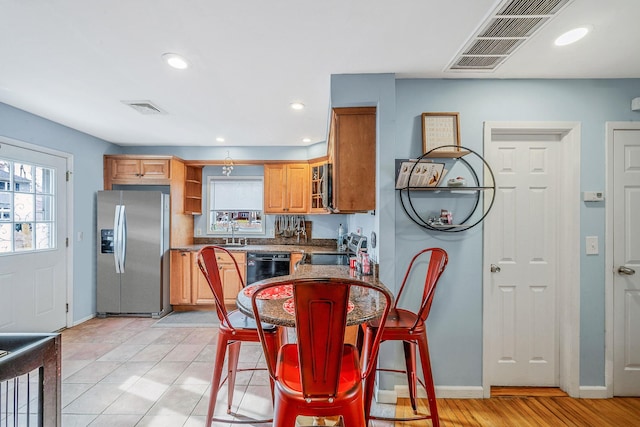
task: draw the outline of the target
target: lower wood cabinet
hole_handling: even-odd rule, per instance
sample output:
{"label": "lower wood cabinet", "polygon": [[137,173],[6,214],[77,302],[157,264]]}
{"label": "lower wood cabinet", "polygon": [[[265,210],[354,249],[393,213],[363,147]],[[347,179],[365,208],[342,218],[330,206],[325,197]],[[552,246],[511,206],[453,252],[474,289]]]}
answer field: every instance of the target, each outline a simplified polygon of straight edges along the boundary
{"label": "lower wood cabinet", "polygon": [[[197,265],[197,251],[181,250],[171,250],[171,270],[170,303],[174,305],[215,305],[215,299],[204,276]],[[223,286],[226,305],[234,305],[238,293],[242,287],[241,282],[237,276],[234,263],[230,256],[224,253],[218,255],[218,265]],[[242,252],[234,252],[234,257],[238,265],[243,281],[246,277],[246,254]]]}
{"label": "lower wood cabinet", "polygon": [[295,270],[295,266],[297,262],[301,261],[304,255],[304,253],[300,252],[292,252],[290,255],[290,274],[294,274]]}

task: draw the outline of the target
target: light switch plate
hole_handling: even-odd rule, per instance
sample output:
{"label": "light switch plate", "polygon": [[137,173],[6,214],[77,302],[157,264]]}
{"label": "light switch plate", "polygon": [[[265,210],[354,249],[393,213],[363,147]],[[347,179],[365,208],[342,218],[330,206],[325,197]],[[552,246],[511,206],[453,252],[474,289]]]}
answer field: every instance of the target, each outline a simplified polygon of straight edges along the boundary
{"label": "light switch plate", "polygon": [[603,201],[604,199],[604,192],[598,191],[584,191],[583,194],[583,200],[586,202],[596,202]]}
{"label": "light switch plate", "polygon": [[585,250],[587,255],[595,255],[599,253],[598,242],[598,237],[596,236],[586,236],[585,241],[586,245],[586,249]]}

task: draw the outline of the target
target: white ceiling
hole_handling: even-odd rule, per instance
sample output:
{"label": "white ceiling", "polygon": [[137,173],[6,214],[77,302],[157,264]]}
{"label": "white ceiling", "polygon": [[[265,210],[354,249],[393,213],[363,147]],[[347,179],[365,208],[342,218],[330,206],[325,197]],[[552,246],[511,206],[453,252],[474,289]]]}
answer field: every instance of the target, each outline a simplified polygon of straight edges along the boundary
{"label": "white ceiling", "polygon": [[[395,73],[397,78],[640,78],[640,0],[574,0],[493,72],[470,73],[446,71],[453,58],[503,0],[232,0],[100,0],[0,0],[0,101],[119,145],[250,146],[301,146],[306,136],[314,143],[326,140],[331,74]],[[553,40],[564,31],[588,23],[594,30],[582,41],[564,48],[553,47]],[[167,113],[162,115],[143,115],[120,102],[125,100],[149,100]],[[182,71],[169,68],[160,58],[167,51],[181,54],[190,60],[191,68]],[[288,105],[296,100],[307,105],[303,111],[292,111]],[[227,142],[215,142],[222,135]]]}

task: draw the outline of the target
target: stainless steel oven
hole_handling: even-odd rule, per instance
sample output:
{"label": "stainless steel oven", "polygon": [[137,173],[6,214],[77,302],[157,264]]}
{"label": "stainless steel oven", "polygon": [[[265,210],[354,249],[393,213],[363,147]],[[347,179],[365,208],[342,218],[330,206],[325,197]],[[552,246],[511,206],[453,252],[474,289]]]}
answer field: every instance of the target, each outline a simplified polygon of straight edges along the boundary
{"label": "stainless steel oven", "polygon": [[247,270],[246,283],[249,284],[262,280],[274,277],[286,275],[290,275],[290,253],[286,252],[258,253],[248,252],[247,255]]}

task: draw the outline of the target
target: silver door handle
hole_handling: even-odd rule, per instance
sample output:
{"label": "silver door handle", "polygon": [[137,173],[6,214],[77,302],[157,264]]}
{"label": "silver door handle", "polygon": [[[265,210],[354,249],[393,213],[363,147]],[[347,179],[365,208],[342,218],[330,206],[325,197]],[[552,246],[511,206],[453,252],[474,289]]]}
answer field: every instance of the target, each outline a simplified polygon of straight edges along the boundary
{"label": "silver door handle", "polygon": [[634,269],[622,266],[621,265],[618,269],[618,273],[620,274],[627,275],[631,275],[635,274],[635,270]]}
{"label": "silver door handle", "polygon": [[494,273],[499,273],[501,270],[502,269],[498,266],[494,264],[491,264],[490,269],[491,272]]}

